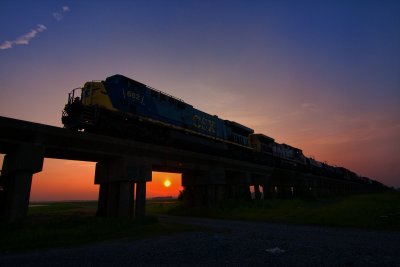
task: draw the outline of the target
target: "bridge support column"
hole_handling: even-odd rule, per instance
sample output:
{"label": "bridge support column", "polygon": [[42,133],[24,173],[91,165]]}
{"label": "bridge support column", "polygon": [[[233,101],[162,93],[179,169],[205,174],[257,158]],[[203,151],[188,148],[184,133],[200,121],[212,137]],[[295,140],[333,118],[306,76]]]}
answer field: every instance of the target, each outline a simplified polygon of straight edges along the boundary
{"label": "bridge support column", "polygon": [[299,184],[301,180],[300,174],[294,171],[282,169],[275,169],[273,175],[274,179],[273,180],[273,186],[275,187],[276,185],[276,191],[275,188],[273,194],[279,198],[292,198],[300,194],[301,194],[300,186]]}
{"label": "bridge support column", "polygon": [[2,185],[3,189],[0,206],[0,216],[2,220],[8,223],[13,223],[22,220],[27,216],[29,204],[32,178],[33,174],[41,171],[43,166],[44,156],[44,150],[43,146],[29,145],[21,145],[11,153],[6,155],[3,162],[2,173],[0,184]]}
{"label": "bridge support column", "polygon": [[145,216],[146,198],[146,182],[138,182],[137,184],[136,203],[135,216],[139,217],[141,216]]}
{"label": "bridge support column", "polygon": [[183,172],[182,177],[182,185],[184,186],[187,193],[186,197],[189,204],[197,206],[212,206],[217,204],[221,202],[225,197],[225,170],[220,167],[212,167],[208,170],[188,170]]}
{"label": "bridge support column", "polygon": [[263,189],[263,198],[264,200],[269,199],[272,197],[271,191],[270,184],[269,182],[265,182],[261,184],[261,185]]}
{"label": "bridge support column", "polygon": [[[255,200],[267,199],[268,188],[266,188],[269,183],[268,180],[268,174],[263,175],[257,174],[253,174],[252,177],[252,181],[254,186]],[[263,193],[261,195],[260,187],[261,185]]]}
{"label": "bridge support column", "polygon": [[273,195],[272,192],[273,192],[272,183],[272,179],[269,173],[266,175],[258,175],[253,178],[257,182],[262,186],[263,194],[262,192],[263,198],[264,200],[269,199],[271,199]]}
{"label": "bridge support column", "polygon": [[254,184],[254,194],[255,200],[261,200],[261,193],[260,189],[259,184]]}
{"label": "bridge support column", "polygon": [[313,198],[317,198],[318,196],[318,187],[317,178],[313,177],[306,179],[306,185],[304,191],[305,189],[305,196],[308,197]]}
{"label": "bridge support column", "polygon": [[[98,208],[97,215],[105,217],[124,217],[143,216],[145,215],[146,194],[146,182],[151,180],[151,167],[147,164],[139,163],[123,158],[96,163],[95,184],[100,184],[99,193]],[[135,183],[137,188],[136,199],[136,212],[135,209]]]}
{"label": "bridge support column", "polygon": [[251,200],[250,183],[251,185],[251,174],[247,172],[228,171],[227,174],[227,179],[228,197],[234,199],[240,199]]}

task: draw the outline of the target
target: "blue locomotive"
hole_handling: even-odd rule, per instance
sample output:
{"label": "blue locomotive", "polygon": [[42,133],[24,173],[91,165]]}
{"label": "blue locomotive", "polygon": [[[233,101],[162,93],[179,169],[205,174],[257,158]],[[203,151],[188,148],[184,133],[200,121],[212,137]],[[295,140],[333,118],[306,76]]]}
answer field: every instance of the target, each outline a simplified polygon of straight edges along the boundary
{"label": "blue locomotive", "polygon": [[107,78],[103,81],[96,81],[86,82],[83,88],[76,88],[69,94],[69,98],[62,115],[62,122],[66,128],[89,131],[107,131],[111,133],[123,132],[131,128],[130,134],[146,136],[156,133],[162,140],[162,136],[168,128],[178,132],[205,137],[222,142],[227,142],[246,147],[250,146],[248,136],[254,133],[253,129],[232,121],[224,120],[199,110],[179,99],[168,94],[126,77],[118,74]]}

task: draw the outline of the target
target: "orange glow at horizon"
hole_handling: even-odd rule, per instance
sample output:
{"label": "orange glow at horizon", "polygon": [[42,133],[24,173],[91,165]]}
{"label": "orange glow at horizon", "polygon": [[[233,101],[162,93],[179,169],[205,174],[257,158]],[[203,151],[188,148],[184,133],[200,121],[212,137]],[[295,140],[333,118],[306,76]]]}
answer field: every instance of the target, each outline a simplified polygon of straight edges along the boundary
{"label": "orange glow at horizon", "polygon": [[[77,200],[98,200],[99,186],[94,184],[95,162],[89,162],[61,160],[45,158],[42,171],[33,175],[30,199],[32,201],[54,201]],[[183,188],[181,185],[181,174],[172,173],[152,172],[152,182],[147,182],[146,194],[147,198],[158,197],[178,197],[179,193]],[[2,166],[4,154],[0,154],[0,166]]]}
{"label": "orange glow at horizon", "polygon": [[45,158],[42,171],[33,175],[30,200],[33,201],[53,201],[76,200],[97,200],[99,191],[99,186],[94,184],[94,179],[95,163],[93,162],[69,161]]}

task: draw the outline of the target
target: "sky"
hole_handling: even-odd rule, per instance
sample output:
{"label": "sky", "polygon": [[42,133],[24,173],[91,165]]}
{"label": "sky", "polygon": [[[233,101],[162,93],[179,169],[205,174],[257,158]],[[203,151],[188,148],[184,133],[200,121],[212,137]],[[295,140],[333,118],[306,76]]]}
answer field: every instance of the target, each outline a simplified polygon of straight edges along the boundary
{"label": "sky", "polygon": [[[306,155],[331,164],[345,167],[390,186],[400,187],[400,1],[237,1],[233,0],[207,1],[89,1],[68,1],[40,0],[36,1],[0,0],[0,115],[61,127],[61,112],[67,100],[68,92],[90,80],[102,80],[114,74],[122,74],[175,96],[199,109],[222,118],[236,121],[274,138],[279,142],[301,148]],[[98,188],[93,185],[94,163],[63,161],[46,159],[43,173],[35,174],[32,189],[32,199],[77,198],[97,198]],[[172,194],[160,189],[147,191],[154,196]],[[72,185],[69,194],[59,184],[61,180]],[[162,182],[169,174],[154,174]]]}

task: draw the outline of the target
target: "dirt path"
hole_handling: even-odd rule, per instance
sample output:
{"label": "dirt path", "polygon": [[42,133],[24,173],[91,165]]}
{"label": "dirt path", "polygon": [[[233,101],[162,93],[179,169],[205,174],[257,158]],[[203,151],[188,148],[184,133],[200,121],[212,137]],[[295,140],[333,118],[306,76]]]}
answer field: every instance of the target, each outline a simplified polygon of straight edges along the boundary
{"label": "dirt path", "polygon": [[208,229],[195,232],[175,234],[140,240],[117,240],[70,248],[51,249],[5,254],[0,254],[0,266],[153,266],[219,266],[223,265],[234,266],[400,266],[400,232],[371,231],[324,227],[300,226],[212,219],[175,217],[162,215],[158,218],[163,222],[190,224],[201,226]]}

